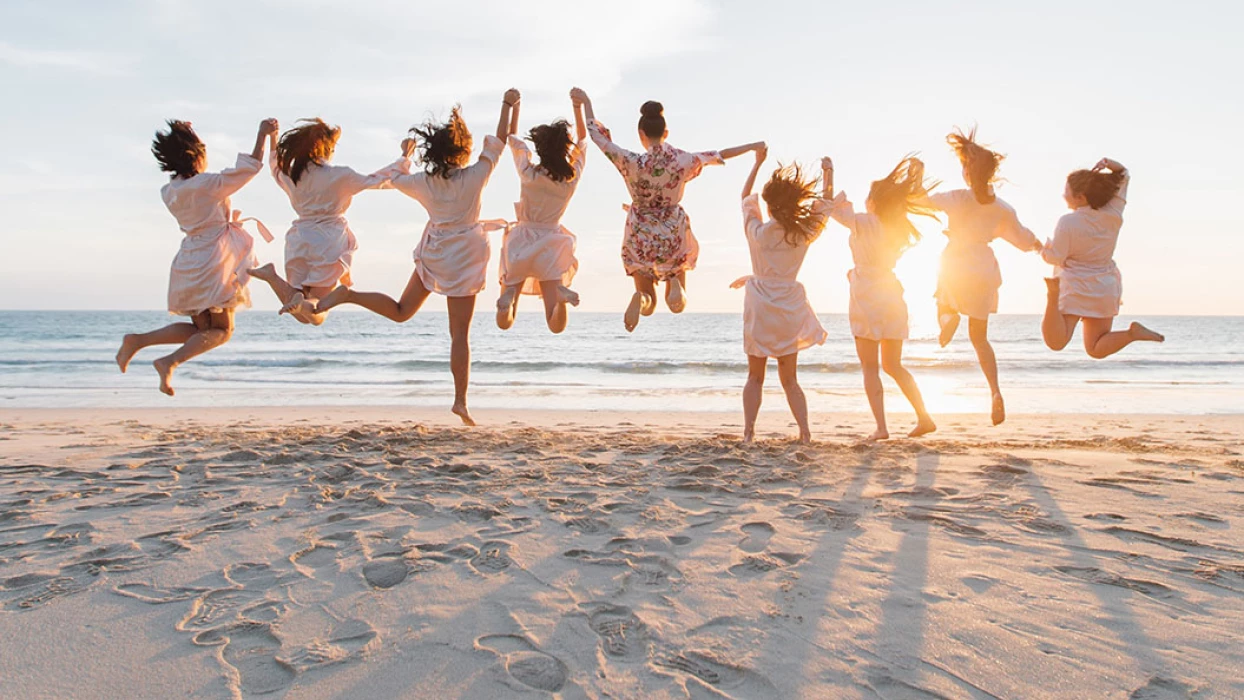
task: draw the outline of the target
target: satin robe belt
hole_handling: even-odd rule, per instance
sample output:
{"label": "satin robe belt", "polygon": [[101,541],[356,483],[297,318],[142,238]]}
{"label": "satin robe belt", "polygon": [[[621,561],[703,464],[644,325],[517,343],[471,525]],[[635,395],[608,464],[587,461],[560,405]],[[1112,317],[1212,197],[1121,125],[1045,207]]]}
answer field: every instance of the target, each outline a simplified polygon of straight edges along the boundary
{"label": "satin robe belt", "polygon": [[[240,210],[233,210],[231,214],[231,219],[224,224],[227,226],[236,227],[245,231],[245,227],[241,225],[246,222],[254,222],[258,230],[260,236],[267,242],[271,242],[275,239],[269,230],[258,218],[254,217],[242,218]],[[197,236],[206,233],[216,234],[221,231],[219,223],[212,223],[184,232],[189,236]]]}
{"label": "satin robe belt", "polygon": [[332,225],[336,224],[345,227],[349,226],[346,217],[339,215],[320,215],[318,216],[309,216],[296,218],[291,224],[296,227],[301,224],[322,225]]}
{"label": "satin robe belt", "polygon": [[786,285],[795,285],[800,283],[796,279],[774,276],[749,275],[738,278],[729,285],[731,289],[738,289],[753,281],[759,283],[777,286]]}

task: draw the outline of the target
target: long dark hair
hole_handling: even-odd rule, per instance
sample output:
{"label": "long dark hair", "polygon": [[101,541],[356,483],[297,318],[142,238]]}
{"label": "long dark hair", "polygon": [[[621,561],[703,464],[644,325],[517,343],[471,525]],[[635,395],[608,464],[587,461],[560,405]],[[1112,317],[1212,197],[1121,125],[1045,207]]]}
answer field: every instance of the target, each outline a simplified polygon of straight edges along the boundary
{"label": "long dark hair", "polygon": [[534,145],[540,160],[540,166],[552,180],[560,182],[568,181],[574,178],[575,172],[570,160],[571,149],[574,143],[570,134],[570,126],[567,120],[561,119],[548,124],[536,126],[529,131],[527,137]]}
{"label": "long dark hair", "polygon": [[791,246],[810,243],[817,238],[826,225],[825,217],[813,212],[811,205],[816,196],[819,185],[819,177],[805,178],[798,163],[784,166],[780,164],[762,190],[762,196],[767,205],[772,218],[781,224],[785,232],[784,241]]}
{"label": "long dark hair", "polygon": [[947,136],[947,140],[957,155],[964,169],[976,200],[981,204],[991,204],[996,198],[989,187],[997,180],[997,171],[1005,156],[981,145],[976,142],[976,128],[965,134],[958,128]]}
{"label": "long dark hair", "polygon": [[427,174],[444,178],[448,178],[455,169],[465,166],[468,161],[473,144],[471,134],[460,113],[460,106],[454,105],[448,122],[442,123],[430,120],[410,129],[410,133],[418,137],[418,156]]}
{"label": "long dark hair", "polygon": [[311,164],[322,165],[331,158],[341,132],[340,127],[330,125],[318,118],[299,120],[299,125],[282,134],[277,145],[278,168],[296,184]]}
{"label": "long dark hair", "polygon": [[650,138],[658,139],[663,137],[666,131],[666,123],[663,113],[663,105],[659,102],[649,100],[640,107],[641,116],[638,122],[638,129]]}
{"label": "long dark hair", "polygon": [[889,243],[900,252],[916,244],[921,238],[919,231],[909,219],[909,215],[921,215],[937,219],[933,209],[922,202],[926,191],[936,186],[936,181],[926,185],[917,174],[922,168],[916,166],[918,162],[913,156],[906,156],[885,178],[873,182],[868,197],[872,202],[874,210],[881,222]]}
{"label": "long dark hair", "polygon": [[1092,209],[1099,209],[1109,203],[1117,194],[1122,184],[1124,176],[1122,172],[1105,172],[1081,169],[1073,172],[1067,176],[1067,183],[1073,193],[1083,195]]}
{"label": "long dark hair", "polygon": [[162,171],[174,173],[178,177],[187,178],[198,174],[201,160],[206,153],[206,146],[199,138],[189,122],[177,120],[167,120],[167,131],[157,131],[152,142],[151,151]]}

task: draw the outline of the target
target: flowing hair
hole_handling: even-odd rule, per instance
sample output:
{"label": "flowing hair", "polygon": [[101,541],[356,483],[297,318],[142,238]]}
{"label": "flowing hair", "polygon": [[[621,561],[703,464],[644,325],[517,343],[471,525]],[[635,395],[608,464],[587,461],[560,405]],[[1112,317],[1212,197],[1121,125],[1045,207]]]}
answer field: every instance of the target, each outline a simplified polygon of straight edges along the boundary
{"label": "flowing hair", "polygon": [[206,146],[199,138],[189,122],[177,120],[167,120],[167,131],[157,131],[152,143],[151,151],[162,171],[174,173],[178,177],[187,178],[198,174],[200,161],[206,154]]}
{"label": "flowing hair", "polygon": [[1124,176],[1122,172],[1105,172],[1081,169],[1073,172],[1067,176],[1067,183],[1073,193],[1083,195],[1092,209],[1099,209],[1109,203],[1117,194],[1122,184]]}
{"label": "flowing hair", "polygon": [[899,252],[914,246],[921,238],[919,231],[910,220],[909,215],[919,215],[937,219],[934,209],[924,202],[927,192],[938,184],[934,181],[926,184],[919,175],[923,168],[915,166],[919,161],[910,155],[903,158],[899,163],[885,178],[873,182],[868,197],[872,202],[874,210],[881,222],[889,243]]}
{"label": "flowing hair", "polygon": [[341,133],[340,127],[329,125],[318,117],[313,119],[299,119],[299,125],[281,135],[276,149],[279,169],[296,185],[310,164],[321,165],[330,160]]}
{"label": "flowing hair", "polygon": [[991,185],[998,180],[997,171],[1005,156],[981,145],[976,142],[976,126],[966,134],[959,128],[947,136],[947,140],[957,155],[965,171],[969,185],[977,201],[981,204],[990,204],[997,198],[991,191]]}
{"label": "flowing hair", "polygon": [[455,105],[447,122],[439,123],[433,120],[429,120],[418,126],[410,128],[409,132],[418,138],[418,158],[428,175],[448,178],[455,169],[465,166],[468,161],[473,144],[471,134],[460,113],[461,106]]}
{"label": "flowing hair", "polygon": [[576,174],[570,160],[571,149],[574,144],[570,134],[570,126],[567,120],[561,119],[548,124],[536,126],[529,131],[527,137],[534,145],[540,160],[539,166],[555,181],[562,182],[572,180]]}
{"label": "flowing hair", "polygon": [[826,216],[814,212],[811,205],[815,200],[820,182],[818,177],[805,178],[798,163],[784,166],[780,164],[762,190],[762,196],[773,219],[781,224],[784,230],[784,241],[790,245],[809,244],[817,238],[826,225]]}

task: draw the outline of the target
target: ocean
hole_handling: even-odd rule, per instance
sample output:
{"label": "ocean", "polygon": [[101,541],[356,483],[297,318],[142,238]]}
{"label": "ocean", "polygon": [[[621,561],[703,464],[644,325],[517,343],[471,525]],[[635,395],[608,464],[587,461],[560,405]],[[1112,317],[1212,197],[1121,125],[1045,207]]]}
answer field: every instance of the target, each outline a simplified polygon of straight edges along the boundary
{"label": "ocean", "polygon": [[[150,348],[140,353],[124,376],[112,360],[123,333],[150,330],[173,320],[163,312],[0,311],[0,407],[93,407],[339,405],[448,406],[453,401],[446,314],[422,314],[402,325],[363,312],[335,312],[323,327],[308,327],[265,310],[239,313],[234,338],[227,345],[181,366],[175,378],[176,398],[160,395],[150,361],[172,349]],[[560,335],[549,334],[539,312],[522,312],[510,332],[496,329],[490,313],[477,313],[472,331],[473,358],[471,407],[658,411],[738,411],[746,370],[739,314],[660,314],[644,319],[635,334],[625,333],[620,313],[578,313],[572,310],[568,330]],[[996,316],[990,326],[1009,412],[1227,414],[1244,412],[1244,317],[1120,317],[1118,326],[1137,319],[1167,336],[1166,344],[1139,343],[1104,361],[1087,358],[1078,337],[1060,354],[1042,345],[1038,316]],[[989,412],[988,390],[963,327],[950,348],[938,348],[933,326],[916,327],[905,349],[905,362],[917,379],[932,413]],[[830,338],[825,345],[800,353],[800,378],[813,412],[864,412],[868,411],[846,315],[821,315]],[[787,410],[771,363],[763,410]],[[911,410],[887,376],[887,409],[895,413]]]}

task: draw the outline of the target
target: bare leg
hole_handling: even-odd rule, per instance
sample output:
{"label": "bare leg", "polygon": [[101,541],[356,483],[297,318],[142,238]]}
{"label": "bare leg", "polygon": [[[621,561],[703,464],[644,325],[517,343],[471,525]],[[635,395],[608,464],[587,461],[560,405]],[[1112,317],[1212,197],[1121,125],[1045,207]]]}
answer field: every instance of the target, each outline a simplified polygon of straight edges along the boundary
{"label": "bare leg", "polygon": [[1006,418],[1004,401],[999,386],[996,357],[987,336],[988,330],[988,319],[969,318],[969,334],[981,368],[987,380],[991,393],[991,418],[993,425],[1000,425]]}
{"label": "bare leg", "polygon": [[[548,328],[554,333],[560,333],[565,330],[568,321],[566,305],[567,301],[562,290],[566,290],[558,279],[553,281],[540,281],[541,295],[545,309]],[[577,302],[577,294],[574,298]]]}
{"label": "bare leg", "polygon": [[497,302],[496,319],[497,326],[503,330],[511,328],[514,322],[520,291],[523,284],[505,286]]}
{"label": "bare leg", "polygon": [[181,322],[171,324],[159,329],[145,333],[137,334],[126,334],[116,356],[116,361],[122,373],[125,373],[132,358],[139,350],[153,345],[168,344],[183,344],[200,329],[193,323]]}
{"label": "bare leg", "polygon": [[178,349],[172,353],[152,362],[160,378],[160,391],[170,396],[175,393],[170,381],[176,367],[190,359],[222,345],[230,339],[234,328],[233,321],[233,309],[229,309],[208,315],[207,322]]}
{"label": "bare leg", "polygon": [[284,305],[288,304],[295,294],[301,292],[287,283],[277,272],[271,262],[262,266],[248,271],[250,275],[267,283],[272,289],[280,302]]}
{"label": "bare leg", "polygon": [[449,317],[449,327],[451,338],[451,359],[450,363],[455,387],[455,400],[451,411],[460,417],[465,425],[472,426],[476,425],[467,408],[467,392],[469,380],[470,362],[469,332],[476,299],[475,296],[447,298]]}
{"label": "bare leg", "polygon": [[376,292],[360,292],[340,285],[321,299],[316,308],[317,313],[323,313],[336,306],[345,303],[357,305],[399,323],[409,320],[421,307],[431,293],[424,287],[417,270],[412,274],[399,302],[384,294]]}
{"label": "bare leg", "polygon": [[798,352],[778,358],[778,364],[779,378],[790,408],[799,428],[799,441],[804,444],[810,443],[811,439],[806,398],[797,380],[797,366]]}
{"label": "bare leg", "polygon": [[655,297],[655,281],[653,277],[637,273],[631,276],[636,290],[624,315],[624,324],[628,332],[633,331],[638,324],[641,315],[646,316],[651,315],[655,309],[656,304]]}
{"label": "bare leg", "polygon": [[762,401],[763,386],[768,358],[748,355],[748,376],[743,391],[744,424],[743,442],[748,445],[754,441],[755,424]]}
{"label": "bare leg", "polygon": [[912,375],[901,365],[903,340],[882,340],[880,344],[882,366],[885,372],[894,379],[912,406],[917,416],[917,424],[909,434],[909,437],[917,437],[936,431],[936,425],[927,411],[919,389]]}
{"label": "bare leg", "polygon": [[1068,344],[1079,321],[1079,317],[1074,315],[1061,313],[1059,309],[1059,296],[1060,282],[1059,278],[1046,278],[1047,290],[1047,303],[1042,322],[1042,332],[1044,341],[1051,350],[1060,351]]}
{"label": "bare leg", "polygon": [[686,278],[686,274],[684,270],[675,277],[667,278],[666,283],[665,298],[668,307],[673,314],[681,313],[686,308],[686,296],[685,292]]}
{"label": "bare leg", "polygon": [[1142,341],[1163,342],[1165,337],[1138,323],[1132,323],[1127,331],[1112,331],[1113,318],[1090,318],[1084,317],[1083,337],[1085,348],[1088,354],[1095,359],[1103,359],[1116,353],[1133,342]]}
{"label": "bare leg", "polygon": [[856,337],[855,341],[863,375],[865,392],[876,423],[876,430],[865,439],[869,442],[888,439],[889,435],[886,423],[884,404],[884,390],[880,380],[879,347],[877,341]]}
{"label": "bare leg", "polygon": [[938,319],[940,328],[939,339],[939,345],[944,348],[950,343],[956,332],[961,320],[960,315],[957,310],[939,303],[938,308]]}

